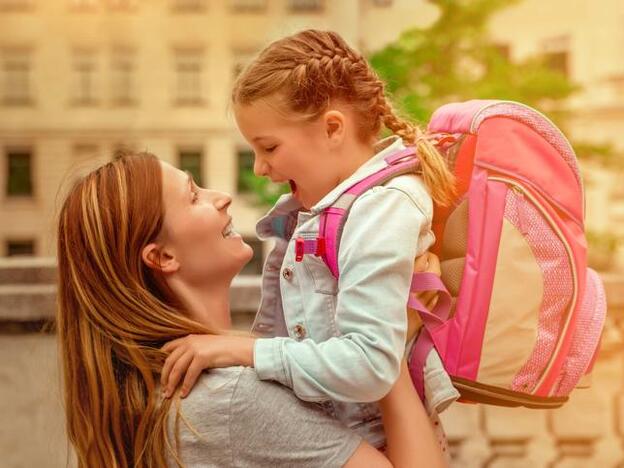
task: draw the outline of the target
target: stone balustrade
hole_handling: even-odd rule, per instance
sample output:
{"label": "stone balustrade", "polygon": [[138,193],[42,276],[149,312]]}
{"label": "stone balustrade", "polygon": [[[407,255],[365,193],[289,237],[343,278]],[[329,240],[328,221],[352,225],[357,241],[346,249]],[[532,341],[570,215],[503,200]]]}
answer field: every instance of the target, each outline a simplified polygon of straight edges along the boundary
{"label": "stone balustrade", "polygon": [[[451,447],[454,467],[539,468],[555,468],[624,467],[624,358],[622,337],[624,332],[624,274],[603,274],[609,306],[608,322],[603,336],[601,352],[594,368],[592,388],[574,390],[569,402],[559,409],[546,411],[463,404],[455,404],[442,415]],[[32,259],[9,259],[0,261],[0,377],[0,451],[3,455],[1,466],[9,468],[38,466],[55,467],[65,466],[69,458],[64,432],[55,340],[53,333],[39,333],[39,328],[54,319],[56,289],[55,284],[56,267],[53,259],[36,258]],[[260,298],[260,277],[237,277],[234,282],[231,297],[234,326],[241,329],[249,327]]]}

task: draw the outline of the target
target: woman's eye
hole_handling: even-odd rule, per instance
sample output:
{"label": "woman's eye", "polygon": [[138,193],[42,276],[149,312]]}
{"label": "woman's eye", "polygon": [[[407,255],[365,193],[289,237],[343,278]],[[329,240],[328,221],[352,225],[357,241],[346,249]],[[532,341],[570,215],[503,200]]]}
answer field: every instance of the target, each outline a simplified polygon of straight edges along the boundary
{"label": "woman's eye", "polygon": [[269,153],[273,152],[277,147],[277,145],[276,145],[266,148],[265,149],[266,152]]}
{"label": "woman's eye", "polygon": [[192,191],[192,203],[195,203],[198,199],[199,193],[197,189],[195,188],[193,188]]}

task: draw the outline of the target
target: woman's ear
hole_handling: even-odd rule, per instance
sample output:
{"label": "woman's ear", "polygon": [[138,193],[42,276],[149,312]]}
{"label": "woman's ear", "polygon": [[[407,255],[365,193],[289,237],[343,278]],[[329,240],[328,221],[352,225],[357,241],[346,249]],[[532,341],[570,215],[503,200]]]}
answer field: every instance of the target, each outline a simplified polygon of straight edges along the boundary
{"label": "woman's ear", "polygon": [[329,110],[323,115],[324,127],[325,133],[329,141],[331,147],[335,147],[340,145],[344,139],[345,133],[345,115],[341,112],[337,110]]}
{"label": "woman's ear", "polygon": [[156,243],[150,243],[143,248],[142,253],[142,260],[149,268],[160,271],[164,273],[173,273],[179,270],[180,265],[173,255],[172,255]]}

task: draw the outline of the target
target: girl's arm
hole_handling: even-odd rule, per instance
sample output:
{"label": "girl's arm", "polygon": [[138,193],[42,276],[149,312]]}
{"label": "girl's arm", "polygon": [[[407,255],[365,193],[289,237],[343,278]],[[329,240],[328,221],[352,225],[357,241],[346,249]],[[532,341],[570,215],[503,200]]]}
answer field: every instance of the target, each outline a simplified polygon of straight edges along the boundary
{"label": "girl's arm", "polygon": [[[430,234],[430,208],[415,200],[412,194],[397,187],[374,187],[357,199],[345,224],[341,240],[339,255],[340,273],[334,321],[338,334],[322,342],[279,337],[258,339],[254,346],[254,365],[259,377],[266,380],[275,380],[293,389],[296,395],[303,400],[316,401],[329,399],[348,402],[374,402],[386,395],[399,375],[399,365],[405,350],[407,327],[406,306],[417,252],[428,247],[433,238]],[[288,292],[284,292],[284,308],[289,309]],[[327,310],[313,310],[305,313],[332,313]],[[429,200],[423,187],[423,201]]]}

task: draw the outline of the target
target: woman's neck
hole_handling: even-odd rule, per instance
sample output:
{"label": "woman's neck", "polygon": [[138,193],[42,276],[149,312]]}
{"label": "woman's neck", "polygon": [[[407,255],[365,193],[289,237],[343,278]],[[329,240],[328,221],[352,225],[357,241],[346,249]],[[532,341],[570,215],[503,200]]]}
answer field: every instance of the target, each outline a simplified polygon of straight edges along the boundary
{"label": "woman's neck", "polygon": [[172,278],[169,282],[171,288],[187,309],[191,318],[199,322],[212,329],[217,329],[226,330],[231,328],[230,300],[229,299],[231,281],[210,282],[210,284],[189,284],[178,278]]}

